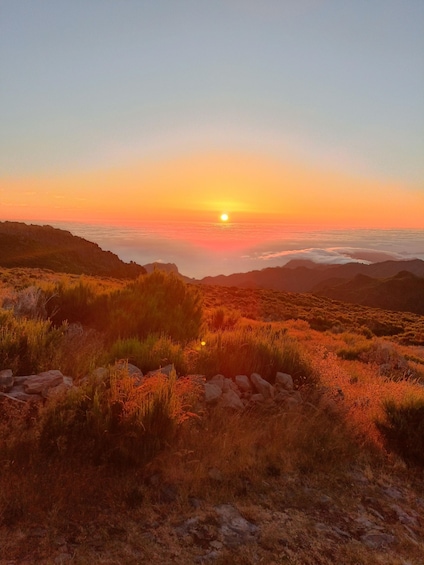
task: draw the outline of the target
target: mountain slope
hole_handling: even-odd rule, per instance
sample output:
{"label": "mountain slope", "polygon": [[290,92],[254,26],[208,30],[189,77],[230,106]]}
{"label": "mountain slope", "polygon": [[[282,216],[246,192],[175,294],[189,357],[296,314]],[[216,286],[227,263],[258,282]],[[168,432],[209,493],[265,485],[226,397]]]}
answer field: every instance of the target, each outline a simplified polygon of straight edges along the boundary
{"label": "mountain slope", "polygon": [[347,282],[327,281],[322,283],[313,292],[318,295],[337,300],[385,309],[399,311],[408,311],[424,315],[424,278],[415,275],[407,271],[402,271],[392,277],[384,279],[379,279],[360,274]]}
{"label": "mountain slope", "polygon": [[29,225],[17,222],[0,222],[0,267],[28,267],[49,269],[53,271],[74,274],[82,274],[114,277],[119,278],[135,278],[147,271],[136,263],[125,263],[116,255],[109,251],[104,251],[96,244],[77,236],[73,236],[70,232],[48,226]]}
{"label": "mountain slope", "polygon": [[[342,265],[324,265],[305,266],[306,262],[299,266],[293,262],[284,267],[271,267],[260,270],[251,271],[246,273],[238,273],[226,276],[222,275],[202,279],[201,283],[223,286],[236,286],[244,288],[266,288],[294,292],[309,292],[320,283],[328,279],[351,279],[360,274],[378,278],[392,277],[401,271],[408,271],[420,277],[424,277],[424,261],[417,259],[404,261],[387,261],[373,264],[349,263]],[[295,268],[291,267],[294,263]]]}

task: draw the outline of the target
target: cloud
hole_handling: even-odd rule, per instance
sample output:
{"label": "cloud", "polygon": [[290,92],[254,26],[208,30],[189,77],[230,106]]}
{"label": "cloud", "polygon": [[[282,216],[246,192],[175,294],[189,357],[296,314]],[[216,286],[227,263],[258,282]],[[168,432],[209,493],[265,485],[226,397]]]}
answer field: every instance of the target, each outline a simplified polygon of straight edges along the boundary
{"label": "cloud", "polygon": [[389,260],[402,260],[406,257],[396,253],[366,248],[344,247],[331,247],[327,248],[310,248],[295,250],[286,250],[278,252],[264,253],[257,258],[266,261],[271,261],[277,259],[283,260],[278,263],[283,265],[294,259],[299,259],[312,261],[316,263],[333,264],[343,264],[351,262],[370,263],[374,263]]}

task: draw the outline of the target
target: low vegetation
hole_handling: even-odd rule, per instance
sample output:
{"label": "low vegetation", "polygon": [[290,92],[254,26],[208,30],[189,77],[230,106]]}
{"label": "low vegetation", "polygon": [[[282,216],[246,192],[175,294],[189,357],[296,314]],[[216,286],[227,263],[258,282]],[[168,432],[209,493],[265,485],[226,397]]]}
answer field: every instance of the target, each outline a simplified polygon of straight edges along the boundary
{"label": "low vegetation", "polygon": [[[216,563],[289,563],[324,564],[338,562],[369,565],[383,559],[393,565],[405,562],[419,564],[424,542],[415,531],[397,545],[392,557],[361,548],[355,540],[340,543],[324,536],[314,548],[305,541],[321,535],[299,517],[308,511],[321,526],[327,515],[336,521],[324,498],[312,502],[316,490],[328,492],[332,502],[344,508],[356,508],[348,473],[359,473],[368,486],[390,480],[408,484],[416,499],[423,495],[424,405],[424,322],[418,315],[400,315],[340,304],[308,295],[187,285],[174,275],[156,271],[129,282],[3,268],[0,277],[0,369],[11,369],[15,375],[25,375],[55,368],[72,377],[78,386],[41,404],[16,402],[0,395],[0,538],[11,564],[32,552],[34,563],[51,563],[57,537],[79,540],[88,535],[89,523],[101,538],[104,565],[143,563],[155,558],[167,562],[192,562],[206,541],[193,534],[190,543],[171,556],[169,531],[159,534],[162,521],[178,524],[182,515],[192,515],[199,499],[207,509],[221,503],[237,504],[246,518],[259,522],[270,514],[255,554],[247,546],[243,556],[234,549],[221,548]],[[304,403],[292,412],[270,405],[251,407],[242,413],[206,407],[202,399],[204,380],[220,373],[228,377],[256,372],[273,384],[277,371],[291,374]],[[53,532],[45,546],[23,550],[18,533],[30,527],[28,522],[44,524]],[[73,558],[78,565],[97,559],[99,550],[78,540]],[[159,550],[134,524],[159,524],[146,529],[167,540]],[[173,364],[170,375],[156,373],[142,381],[131,373],[131,363],[146,373]],[[134,533],[134,540],[117,541],[118,522]],[[204,535],[217,524],[206,510],[201,522]],[[294,532],[291,540],[280,541],[283,524]],[[272,523],[281,519],[284,523],[274,532]],[[389,337],[395,325],[401,331]],[[3,530],[17,534],[9,539]]]}

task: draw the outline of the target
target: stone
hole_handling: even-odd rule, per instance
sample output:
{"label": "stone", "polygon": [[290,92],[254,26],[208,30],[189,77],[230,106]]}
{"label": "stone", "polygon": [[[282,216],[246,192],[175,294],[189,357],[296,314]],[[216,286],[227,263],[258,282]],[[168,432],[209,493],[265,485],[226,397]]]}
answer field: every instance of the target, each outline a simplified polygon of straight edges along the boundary
{"label": "stone", "polygon": [[265,399],[263,395],[261,394],[252,394],[250,398],[250,402],[254,404],[260,403],[259,404],[266,402],[265,401]]}
{"label": "stone", "polygon": [[223,504],[214,508],[219,517],[221,522],[220,532],[224,545],[228,547],[236,547],[247,543],[254,540],[258,530],[257,526],[243,518],[236,508],[229,504]]}
{"label": "stone", "polygon": [[223,392],[220,401],[221,406],[227,408],[235,410],[244,410],[244,405],[239,396],[234,390],[231,389],[226,392]]}
{"label": "stone", "polygon": [[[290,393],[287,391],[282,391],[277,393],[275,397],[276,402],[278,402],[285,410],[289,411],[296,410],[302,402],[302,399],[300,393],[294,391]],[[281,394],[281,392],[288,392],[288,394]]]}
{"label": "stone", "polygon": [[51,370],[44,372],[37,374],[39,375],[34,375],[28,376],[23,385],[24,387],[24,392],[28,394],[44,394],[47,389],[58,385],[63,383],[63,374],[58,370]]}
{"label": "stone", "polygon": [[38,394],[28,394],[24,392],[23,386],[16,386],[8,393],[1,393],[3,397],[9,398],[13,400],[22,402],[33,401],[42,401],[42,396]]}
{"label": "stone", "polygon": [[377,549],[385,547],[395,542],[396,538],[392,535],[379,532],[375,531],[370,532],[365,534],[360,537],[362,543],[369,547],[373,549]]}
{"label": "stone", "polygon": [[281,372],[277,372],[276,374],[275,383],[276,388],[277,386],[290,391],[294,389],[294,385],[292,376],[289,374]]}
{"label": "stone", "polygon": [[236,375],[235,380],[235,382],[239,389],[244,392],[251,392],[252,390],[252,386],[249,379],[246,375]]}
{"label": "stone", "polygon": [[210,379],[209,378],[208,383],[213,384],[219,387],[222,392],[224,388],[224,381],[226,380],[224,376],[220,374],[217,374]]}
{"label": "stone", "polygon": [[9,392],[13,387],[14,383],[14,379],[12,370],[8,369],[7,369],[0,371],[0,392]]}
{"label": "stone", "polygon": [[222,390],[218,385],[208,382],[204,385],[205,399],[206,404],[209,404],[216,403],[221,396],[222,394]]}
{"label": "stone", "polygon": [[63,377],[63,382],[56,386],[45,389],[41,395],[45,398],[51,398],[58,395],[64,394],[69,391],[69,389],[73,387],[73,379],[70,377]]}
{"label": "stone", "polygon": [[274,388],[269,382],[264,379],[257,373],[252,373],[250,377],[251,382],[258,393],[263,395],[265,399],[274,398],[275,393]]}
{"label": "stone", "polygon": [[100,382],[104,381],[105,380],[109,377],[109,369],[108,369],[104,367],[98,367],[92,371],[91,375],[90,375],[95,381]]}
{"label": "stone", "polygon": [[[146,377],[150,377],[152,376],[161,374],[166,376],[170,376],[171,372],[175,371],[174,365],[173,364],[169,364],[165,366],[152,371],[149,371],[146,375]],[[139,368],[138,370],[142,377],[143,375]],[[135,374],[131,376],[136,376]]]}
{"label": "stone", "polygon": [[143,375],[142,371],[136,366],[130,363],[128,363],[124,361],[118,361],[115,365],[116,368],[120,370],[125,370],[127,371],[129,376],[136,377],[144,376]]}

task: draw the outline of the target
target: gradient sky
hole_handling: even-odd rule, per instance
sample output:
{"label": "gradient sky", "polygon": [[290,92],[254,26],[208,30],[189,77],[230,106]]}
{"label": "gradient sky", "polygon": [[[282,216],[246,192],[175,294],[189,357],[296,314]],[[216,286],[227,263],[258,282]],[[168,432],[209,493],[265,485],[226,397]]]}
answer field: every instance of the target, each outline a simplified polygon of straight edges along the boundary
{"label": "gradient sky", "polygon": [[0,219],[131,222],[169,218],[184,220],[216,218],[221,211],[228,211],[232,220],[275,218],[285,221],[331,225],[424,228],[424,1],[415,0],[0,0]]}

